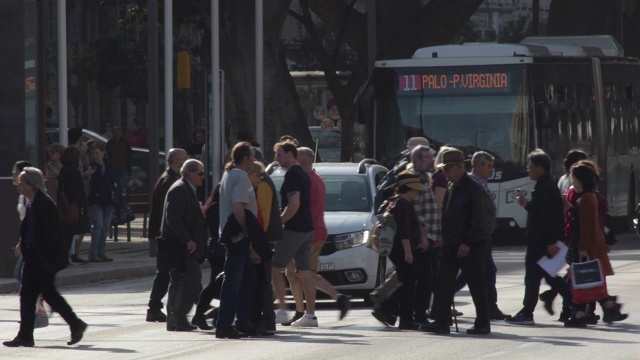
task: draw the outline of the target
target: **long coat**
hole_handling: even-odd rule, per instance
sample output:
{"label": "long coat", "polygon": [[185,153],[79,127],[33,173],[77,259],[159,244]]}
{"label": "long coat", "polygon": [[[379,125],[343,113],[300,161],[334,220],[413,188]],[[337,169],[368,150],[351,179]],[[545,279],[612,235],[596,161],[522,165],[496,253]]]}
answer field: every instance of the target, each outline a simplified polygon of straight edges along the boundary
{"label": "long coat", "polygon": [[[57,207],[54,201],[45,193],[41,191],[37,191],[31,204],[31,211],[33,211],[33,221],[35,221],[35,238],[37,246],[37,257],[36,261],[40,261],[44,270],[48,272],[55,273],[65,268],[68,264],[68,250],[62,237]],[[26,238],[27,226],[27,221],[23,220],[21,224],[21,247],[24,254],[26,245],[23,240]],[[25,261],[30,261],[29,257],[25,257]]]}
{"label": "long coat", "polygon": [[153,189],[151,198],[148,228],[148,237],[151,241],[160,235],[164,206],[164,202],[167,194],[170,188],[176,181],[180,179],[180,174],[168,168],[157,181]]}
{"label": "long coat", "polygon": [[607,249],[599,223],[598,208],[598,201],[596,195],[592,192],[587,192],[582,195],[578,201],[578,206],[580,230],[580,238],[577,250],[588,253],[589,259],[600,259],[603,272],[606,276],[615,275],[607,254]]}

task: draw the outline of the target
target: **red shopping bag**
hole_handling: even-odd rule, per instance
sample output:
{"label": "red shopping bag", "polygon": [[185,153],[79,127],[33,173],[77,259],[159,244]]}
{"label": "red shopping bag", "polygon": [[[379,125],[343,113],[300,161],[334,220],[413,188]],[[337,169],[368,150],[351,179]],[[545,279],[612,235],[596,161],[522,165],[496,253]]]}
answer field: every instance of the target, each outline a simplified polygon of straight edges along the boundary
{"label": "red shopping bag", "polygon": [[599,259],[579,263],[572,263],[569,272],[569,276],[571,280],[571,288],[572,300],[574,304],[582,304],[597,301],[607,297],[606,277],[604,276]]}

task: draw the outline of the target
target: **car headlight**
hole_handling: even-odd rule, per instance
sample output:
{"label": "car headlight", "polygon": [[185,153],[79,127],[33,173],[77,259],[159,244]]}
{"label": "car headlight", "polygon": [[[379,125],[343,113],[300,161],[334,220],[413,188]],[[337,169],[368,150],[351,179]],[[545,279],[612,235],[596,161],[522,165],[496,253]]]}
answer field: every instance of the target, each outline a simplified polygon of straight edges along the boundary
{"label": "car headlight", "polygon": [[357,232],[346,234],[336,235],[334,239],[334,243],[336,250],[342,250],[359,246],[364,244],[368,241],[369,235],[369,230]]}

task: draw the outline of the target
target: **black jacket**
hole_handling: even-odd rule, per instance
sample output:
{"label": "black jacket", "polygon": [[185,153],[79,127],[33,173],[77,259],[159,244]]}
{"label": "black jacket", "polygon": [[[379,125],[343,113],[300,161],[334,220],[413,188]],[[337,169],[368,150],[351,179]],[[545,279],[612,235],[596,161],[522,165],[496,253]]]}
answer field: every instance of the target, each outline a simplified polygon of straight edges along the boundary
{"label": "black jacket", "polygon": [[463,243],[469,246],[484,243],[488,238],[487,234],[490,234],[490,222],[486,215],[486,206],[485,202],[488,198],[484,190],[480,184],[465,173],[456,186],[449,185],[443,201],[441,223],[442,221],[442,239],[443,245],[458,246]]}
{"label": "black jacket", "polygon": [[190,239],[196,243],[196,250],[189,256],[202,262],[205,255],[207,239],[205,221],[200,205],[190,184],[188,184],[186,179],[181,178],[170,187],[165,200],[161,232],[164,239],[168,242],[183,247],[186,251],[186,244]]}
{"label": "black jacket", "polygon": [[545,173],[538,178],[533,191],[531,199],[526,206],[527,216],[528,241],[530,244],[535,243],[546,245],[555,244],[558,240],[562,240],[564,236],[564,219],[562,198],[559,189],[549,174]]}
{"label": "black jacket", "polygon": [[[261,257],[262,261],[269,261],[272,257],[273,253],[266,243],[264,232],[256,217],[250,211],[245,209],[245,219],[249,238],[254,251]],[[232,213],[228,218],[220,237],[220,243],[229,246],[233,246],[231,239],[244,231]]]}
{"label": "black jacket", "polygon": [[90,220],[88,214],[88,209],[87,196],[85,190],[85,185],[82,179],[80,172],[76,166],[63,166],[57,178],[57,199],[59,204],[62,196],[66,196],[70,204],[77,203],[80,210],[80,221],[74,224],[62,223],[62,232],[68,235],[83,234],[90,232],[91,226]]}
{"label": "black jacket", "polygon": [[164,205],[166,195],[173,183],[180,179],[181,175],[168,167],[157,181],[153,189],[151,196],[149,221],[148,226],[148,239],[154,239],[160,235]]}
{"label": "black jacket", "polygon": [[[35,223],[35,238],[37,243],[36,248],[37,258],[34,260],[42,262],[42,267],[46,272],[56,273],[65,268],[68,264],[68,254],[69,248],[66,246],[62,236],[57,207],[54,201],[45,193],[41,191],[37,191],[31,206],[33,213],[33,219]],[[25,239],[27,223],[24,219],[21,224],[21,239]],[[21,250],[25,253],[25,243],[21,240]],[[31,258],[25,256],[25,261],[31,261]]]}

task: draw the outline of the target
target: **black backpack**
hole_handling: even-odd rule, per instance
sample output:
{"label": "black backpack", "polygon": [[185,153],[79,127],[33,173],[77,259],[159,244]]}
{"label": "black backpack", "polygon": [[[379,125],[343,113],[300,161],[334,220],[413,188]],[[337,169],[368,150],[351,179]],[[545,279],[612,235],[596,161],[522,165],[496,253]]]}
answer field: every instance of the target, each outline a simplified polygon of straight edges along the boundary
{"label": "black backpack", "polygon": [[380,208],[383,203],[394,195],[394,190],[396,175],[405,170],[409,162],[406,158],[403,158],[385,175],[376,188],[376,193],[374,197],[374,207],[377,213],[380,213]]}

